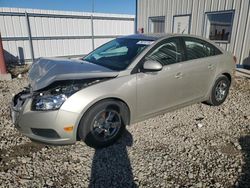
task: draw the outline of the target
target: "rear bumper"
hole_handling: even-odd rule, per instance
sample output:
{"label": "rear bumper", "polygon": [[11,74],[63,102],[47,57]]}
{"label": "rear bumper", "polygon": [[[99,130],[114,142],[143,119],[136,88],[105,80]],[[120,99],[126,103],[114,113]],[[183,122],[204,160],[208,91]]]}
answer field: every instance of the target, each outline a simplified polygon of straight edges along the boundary
{"label": "rear bumper", "polygon": [[[13,123],[16,129],[26,136],[33,140],[44,143],[59,145],[72,144],[76,142],[77,126],[81,118],[79,114],[67,111],[62,110],[50,111],[31,111],[31,106],[32,98],[28,95],[24,98],[25,92],[22,92],[13,97],[11,104],[11,115]],[[73,131],[67,132],[63,129],[68,126],[73,126]]]}

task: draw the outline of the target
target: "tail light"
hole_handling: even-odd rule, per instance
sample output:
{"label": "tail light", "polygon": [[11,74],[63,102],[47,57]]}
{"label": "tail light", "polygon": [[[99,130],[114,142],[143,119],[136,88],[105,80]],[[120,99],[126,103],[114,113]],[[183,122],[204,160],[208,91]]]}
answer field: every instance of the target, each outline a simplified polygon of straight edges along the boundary
{"label": "tail light", "polygon": [[234,63],[237,64],[237,60],[236,56],[233,56]]}

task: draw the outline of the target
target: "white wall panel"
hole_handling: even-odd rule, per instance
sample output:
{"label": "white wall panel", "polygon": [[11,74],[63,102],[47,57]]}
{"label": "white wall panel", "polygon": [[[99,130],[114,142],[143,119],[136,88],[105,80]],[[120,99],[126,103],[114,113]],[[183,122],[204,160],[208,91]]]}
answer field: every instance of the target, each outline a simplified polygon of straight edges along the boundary
{"label": "white wall panel", "polygon": [[249,11],[249,0],[242,0],[242,7],[239,16],[239,22],[237,30],[237,34],[236,36],[237,40],[235,41],[235,45],[234,52],[238,57],[238,59],[241,63],[241,59],[242,57],[240,56],[242,51],[242,45],[244,41],[243,42],[245,32],[249,32],[250,31],[245,31],[246,27],[247,15],[246,13],[248,9]]}
{"label": "white wall panel", "polygon": [[37,40],[35,40],[33,41],[33,45],[34,53],[35,57],[40,57],[42,52],[41,53],[40,47]]}
{"label": "white wall panel", "polygon": [[[2,33],[4,49],[14,57],[20,57],[26,59],[32,59],[29,40],[29,31],[27,25],[27,21],[25,16],[25,12],[28,13],[33,49],[35,58],[41,57],[72,56],[83,55],[89,53],[92,49],[92,41],[91,37],[92,33],[90,17],[93,13],[83,12],[79,12],[59,11],[27,9],[7,8],[0,8],[0,32]],[[110,36],[117,36],[133,34],[134,32],[134,16],[129,15],[94,13],[94,35],[99,36],[99,39],[94,39],[95,47],[97,47],[110,40],[111,40]],[[34,15],[36,14],[43,14],[41,15]],[[100,38],[101,35],[104,38]]]}
{"label": "white wall panel", "polygon": [[4,18],[6,26],[5,29],[6,27],[6,33],[4,33],[8,36],[12,36],[11,37],[15,36],[15,34],[12,20],[11,16],[5,16]]}
{"label": "white wall panel", "polygon": [[125,35],[132,34],[134,31],[134,22],[129,21],[117,20],[109,20],[108,22],[105,20],[101,20],[97,19],[99,20],[94,20],[94,34],[97,35]]}
{"label": "white wall panel", "polygon": [[5,41],[2,42],[4,47],[4,51],[5,51],[9,52],[10,50],[9,46],[9,42]]}
{"label": "white wall panel", "polygon": [[[242,52],[241,56],[244,60],[244,57],[249,57],[250,55],[250,10],[248,13],[246,29],[245,36],[243,41],[244,41]],[[250,4],[249,7],[250,9]]]}
{"label": "white wall panel", "polygon": [[29,32],[28,31],[26,20],[25,17],[19,17],[19,24],[22,34],[19,36],[27,36],[25,35]]}
{"label": "white wall panel", "polygon": [[107,42],[108,42],[114,39],[115,38],[110,38],[106,39],[95,39],[95,46],[96,48]]}
{"label": "white wall panel", "polygon": [[7,34],[5,24],[4,16],[0,16],[0,26],[1,24],[0,31],[2,36],[7,36]]}

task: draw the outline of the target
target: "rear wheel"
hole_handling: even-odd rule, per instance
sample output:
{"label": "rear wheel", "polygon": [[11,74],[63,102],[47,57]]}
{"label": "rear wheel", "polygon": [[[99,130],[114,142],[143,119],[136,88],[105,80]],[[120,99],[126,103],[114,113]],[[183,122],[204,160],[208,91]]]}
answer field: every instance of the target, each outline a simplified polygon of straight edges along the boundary
{"label": "rear wheel", "polygon": [[221,105],[226,99],[227,96],[229,92],[230,84],[230,80],[225,75],[221,75],[216,81],[212,89],[209,100],[205,102],[208,103],[209,105],[216,106]]}
{"label": "rear wheel", "polygon": [[78,131],[78,135],[88,146],[96,148],[104,147],[108,146],[112,144],[121,137],[125,129],[125,125],[129,123],[128,122],[129,115],[127,106],[123,103],[119,101],[113,100],[105,100],[107,101],[102,101],[91,107],[81,120]]}

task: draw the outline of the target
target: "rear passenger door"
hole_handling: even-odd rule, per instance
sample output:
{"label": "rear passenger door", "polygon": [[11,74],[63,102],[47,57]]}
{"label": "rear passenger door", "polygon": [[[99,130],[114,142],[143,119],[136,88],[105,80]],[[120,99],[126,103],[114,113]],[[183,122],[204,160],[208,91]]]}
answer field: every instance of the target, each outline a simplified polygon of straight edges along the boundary
{"label": "rear passenger door", "polygon": [[183,37],[183,41],[185,48],[186,60],[183,64],[183,69],[185,76],[185,80],[187,84],[185,89],[188,93],[186,93],[188,96],[188,101],[197,100],[195,99],[203,98],[207,93],[216,69],[216,57],[215,59],[216,52],[216,48],[207,42],[200,39],[195,38],[191,37]]}

